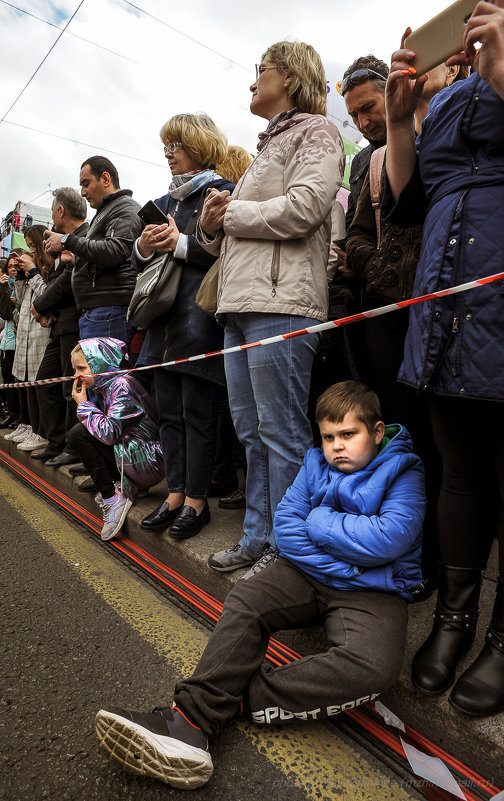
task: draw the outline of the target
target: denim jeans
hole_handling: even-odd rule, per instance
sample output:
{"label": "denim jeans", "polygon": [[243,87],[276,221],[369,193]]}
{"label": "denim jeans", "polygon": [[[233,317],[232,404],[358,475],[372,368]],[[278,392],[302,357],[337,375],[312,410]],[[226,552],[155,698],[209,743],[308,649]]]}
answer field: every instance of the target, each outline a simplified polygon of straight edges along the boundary
{"label": "denim jeans", "polygon": [[88,309],[79,319],[80,338],[112,337],[129,344],[136,329],[134,325],[126,320],[128,306],[105,306]]}
{"label": "denim jeans", "polygon": [[[311,370],[319,335],[311,334],[301,337],[226,355],[225,366],[231,412],[237,435],[245,449],[247,460],[246,494],[247,504],[244,522],[244,535],[239,544],[250,557],[259,557],[265,545],[275,545],[272,523],[277,506],[299,471],[307,449],[313,445],[312,431],[306,414],[308,403]],[[231,313],[226,315],[224,348],[231,347],[303,328],[318,323],[313,319],[293,315],[252,313]]]}

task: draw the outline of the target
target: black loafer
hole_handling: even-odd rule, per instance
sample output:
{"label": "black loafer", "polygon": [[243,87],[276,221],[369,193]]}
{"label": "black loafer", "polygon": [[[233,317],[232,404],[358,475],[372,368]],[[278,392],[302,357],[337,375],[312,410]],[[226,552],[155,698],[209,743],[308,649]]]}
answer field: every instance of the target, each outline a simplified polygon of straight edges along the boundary
{"label": "black loafer", "polygon": [[169,532],[169,536],[177,540],[181,540],[195,536],[206,524],[210,522],[211,516],[209,507],[207,501],[202,511],[198,516],[194,507],[188,505],[184,505],[180,513],[171,527]]}
{"label": "black loafer", "polygon": [[152,512],[143,519],[140,526],[143,530],[150,531],[162,531],[170,526],[180,513],[181,507],[179,506],[171,510],[169,504],[165,500]]}
{"label": "black loafer", "polygon": [[56,468],[62,466],[75,464],[79,462],[79,458],[75,455],[64,451],[63,452],[53,457],[46,461],[46,465],[52,467]]}

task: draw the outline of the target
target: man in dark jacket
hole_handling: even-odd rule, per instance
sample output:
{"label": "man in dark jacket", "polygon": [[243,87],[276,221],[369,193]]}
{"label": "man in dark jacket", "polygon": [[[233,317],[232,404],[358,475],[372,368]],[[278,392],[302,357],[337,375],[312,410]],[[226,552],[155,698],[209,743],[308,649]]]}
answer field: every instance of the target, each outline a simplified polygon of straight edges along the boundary
{"label": "man in dark jacket", "polygon": [[341,86],[341,93],[345,100],[348,113],[358,129],[370,144],[353,157],[349,181],[350,191],[346,221],[347,231],[353,218],[362,186],[368,170],[372,152],[386,143],[385,87],[389,70],[386,64],[372,55],[356,58],[344,73]]}
{"label": "man in dark jacket", "polygon": [[130,260],[133,243],[140,234],[143,226],[137,212],[140,207],[132,198],[131,190],[121,190],[117,170],[106,157],[95,156],[86,160],[82,165],[80,173],[81,194],[96,211],[86,236],[78,236],[74,233],[65,234],[51,233],[46,240],[46,249],[55,255],[64,249],[72,253],[75,261],[72,277],[72,287],[77,307],[82,314],[79,320],[80,338],[111,336],[129,344],[135,328],[126,321],[127,308],[136,282],[136,272]]}
{"label": "man in dark jacket", "polygon": [[[47,289],[33,301],[31,312],[42,325],[51,327],[51,336],[37,373],[37,380],[72,374],[71,353],[79,338],[78,314],[71,286],[73,259],[71,254],[66,251],[58,256],[49,271]],[[71,395],[72,381],[37,387],[37,397],[49,442],[45,448],[31,453],[32,458],[48,460],[47,464],[56,467],[78,461],[77,457],[65,450],[66,434],[77,421],[74,402]],[[86,221],[87,208],[84,199],[72,188],[65,187],[53,191],[52,217],[55,232],[61,235],[72,234],[78,237],[85,237],[89,227]]]}

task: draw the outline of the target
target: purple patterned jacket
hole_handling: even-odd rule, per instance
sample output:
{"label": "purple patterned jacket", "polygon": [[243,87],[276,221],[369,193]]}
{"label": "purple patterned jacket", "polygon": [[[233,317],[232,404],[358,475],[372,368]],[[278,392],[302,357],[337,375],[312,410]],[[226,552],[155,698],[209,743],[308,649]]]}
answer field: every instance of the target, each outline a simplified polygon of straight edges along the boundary
{"label": "purple patterned jacket", "polygon": [[154,402],[134,376],[130,374],[113,375],[117,371],[127,367],[126,356],[127,349],[125,343],[110,337],[79,340],[81,347],[93,374],[108,372],[113,374],[95,377],[95,390],[103,397],[103,411],[94,403],[88,400],[79,404],[77,408],[78,418],[92,435],[105,444],[113,446],[118,469],[123,477],[123,485],[126,492],[131,491],[131,486],[147,488],[159,483],[164,478],[164,465],[156,420],[157,412]]}

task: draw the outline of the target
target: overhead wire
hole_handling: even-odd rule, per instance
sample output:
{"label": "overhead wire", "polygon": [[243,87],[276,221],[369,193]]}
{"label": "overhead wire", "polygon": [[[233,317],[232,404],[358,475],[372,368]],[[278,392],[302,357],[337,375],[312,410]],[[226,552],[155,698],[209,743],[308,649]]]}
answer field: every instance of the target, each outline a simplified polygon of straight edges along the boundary
{"label": "overhead wire", "polygon": [[[6,0],[0,0],[2,4],[39,21],[62,32],[53,46],[11,106],[0,121],[1,124],[22,95],[50,53],[64,33],[83,42],[143,68],[148,68],[146,64],[67,30],[70,23],[80,8],[84,0],[82,0],[79,6],[67,23],[63,28]],[[168,23],[141,8],[128,0],[122,0],[125,4],[173,31],[243,70],[250,72],[248,68]],[[57,138],[87,147],[91,147],[129,159],[157,166],[152,162],[98,146],[90,145],[68,137],[63,137],[52,132],[44,131],[28,126],[10,122],[9,124],[37,132],[50,137]],[[336,121],[343,123],[344,121],[332,114],[327,115]],[[242,106],[238,105],[239,109],[244,110]],[[354,127],[350,122],[349,127]]]}
{"label": "overhead wire", "polygon": [[14,107],[37,74],[47,59],[58,43],[68,27],[75,17],[85,1],[86,0],[81,0],[78,6],[53,44],[24,86],[13,102],[0,120],[0,124],[2,124],[7,116]]}
{"label": "overhead wire", "polygon": [[39,133],[51,137],[56,138],[82,146],[109,153],[150,165],[162,168],[162,164],[123,153],[100,146],[80,141],[70,137],[67,137],[26,125],[6,120],[5,124]]}
{"label": "overhead wire", "polygon": [[13,4],[4,0],[0,0],[0,3],[24,14],[51,27],[66,33],[66,35],[81,41],[115,56],[138,66],[146,67],[145,64],[126,55],[74,33],[65,29],[58,25]]}

